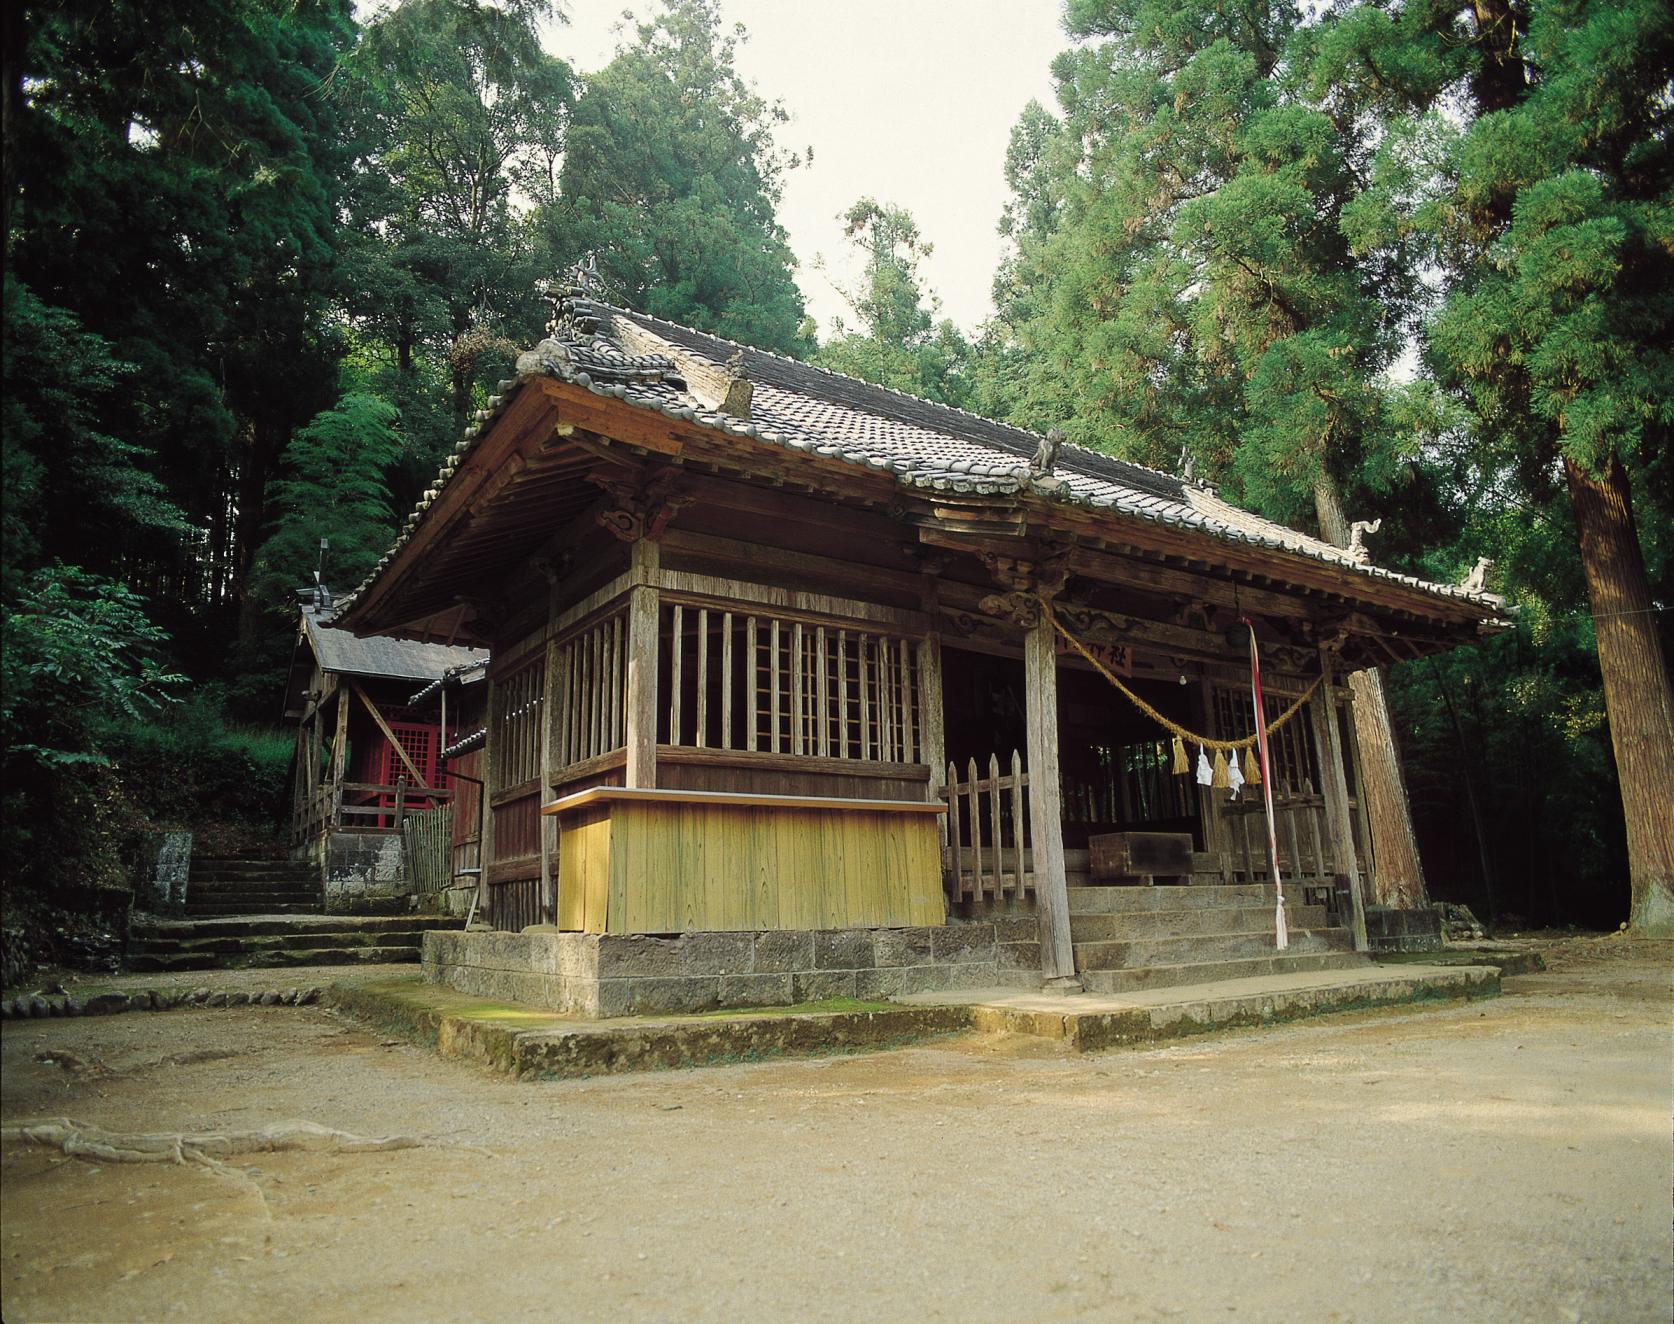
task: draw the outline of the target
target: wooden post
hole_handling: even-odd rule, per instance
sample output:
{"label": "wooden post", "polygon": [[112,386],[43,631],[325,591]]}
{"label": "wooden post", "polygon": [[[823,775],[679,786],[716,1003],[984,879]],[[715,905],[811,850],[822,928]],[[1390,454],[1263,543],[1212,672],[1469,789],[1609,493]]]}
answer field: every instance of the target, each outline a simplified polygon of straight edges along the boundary
{"label": "wooden post", "polygon": [[[625,785],[649,788],[656,786],[656,745],[658,632],[659,602],[655,581],[661,560],[658,543],[642,538],[633,543],[631,569],[636,581],[629,595],[627,652],[626,713],[627,719]],[[671,732],[671,742],[679,743],[678,729]],[[679,638],[672,641],[678,657]]]}
{"label": "wooden post", "polygon": [[1342,739],[1336,712],[1332,659],[1323,649],[1320,656],[1324,680],[1320,690],[1310,704],[1311,716],[1321,760],[1321,778],[1334,857],[1348,877],[1352,912],[1352,927],[1355,950],[1365,953],[1368,949],[1362,882],[1357,862],[1344,768]]}
{"label": "wooden post", "polygon": [[930,765],[931,775],[925,796],[931,801],[939,799],[945,776],[946,761],[941,649],[939,635],[931,634],[920,641],[917,647],[920,694],[922,746],[919,761]]}
{"label": "wooden post", "polygon": [[1025,639],[1025,693],[1032,844],[1044,986],[1057,991],[1079,991],[1082,986],[1075,973],[1068,904],[1061,815],[1055,640],[1051,622],[1043,618],[1028,630]]}
{"label": "wooden post", "polygon": [[349,691],[339,683],[337,691],[338,703],[332,757],[332,778],[329,821],[331,826],[339,826],[341,822],[341,803],[346,764],[349,705]]}

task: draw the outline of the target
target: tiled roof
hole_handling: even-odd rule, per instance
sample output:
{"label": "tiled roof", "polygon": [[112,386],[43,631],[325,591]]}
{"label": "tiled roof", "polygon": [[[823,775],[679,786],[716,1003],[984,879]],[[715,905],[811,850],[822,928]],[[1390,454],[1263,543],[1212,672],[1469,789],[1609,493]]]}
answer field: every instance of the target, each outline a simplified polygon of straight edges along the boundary
{"label": "tiled roof", "polygon": [[437,680],[452,669],[486,663],[489,653],[480,649],[375,636],[361,638],[349,631],[320,624],[311,608],[303,608],[303,623],[320,666],[324,671],[373,678],[392,678],[416,681]]}
{"label": "tiled roof", "polygon": [[[1049,475],[1032,472],[1030,464],[1046,437],[636,312],[609,307],[578,288],[554,291],[556,313],[549,338],[518,359],[518,377],[503,382],[407,521],[395,544],[356,593],[367,587],[395,556],[453,473],[525,381],[543,374],[641,409],[795,452],[829,457],[891,476],[905,489],[1002,498],[1030,492],[1079,507],[1108,511],[1201,533],[1218,540],[1281,549],[1366,575],[1481,606],[1486,616],[1504,612],[1504,600],[1493,594],[1429,582],[1364,562],[1349,551],[1245,511],[1219,498],[1212,486],[1163,473],[1081,447],[1061,444]],[[726,374],[729,364],[748,379],[753,389],[748,419],[713,407],[688,387],[693,373]]]}

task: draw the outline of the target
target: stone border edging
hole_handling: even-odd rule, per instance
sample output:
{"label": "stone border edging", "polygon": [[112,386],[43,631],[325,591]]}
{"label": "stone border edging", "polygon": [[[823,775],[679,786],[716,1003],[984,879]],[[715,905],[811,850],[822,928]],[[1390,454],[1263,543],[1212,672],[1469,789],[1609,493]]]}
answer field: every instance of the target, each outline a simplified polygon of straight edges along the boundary
{"label": "stone border edging", "polygon": [[49,996],[38,994],[10,998],[0,1003],[0,1020],[117,1014],[132,1011],[165,1011],[182,1007],[281,1006],[302,1006],[321,1002],[325,996],[324,987],[269,989],[255,992],[239,990],[212,990],[204,985],[190,990],[166,989],[142,990],[132,993],[118,991],[99,993],[82,1000],[71,995]]}

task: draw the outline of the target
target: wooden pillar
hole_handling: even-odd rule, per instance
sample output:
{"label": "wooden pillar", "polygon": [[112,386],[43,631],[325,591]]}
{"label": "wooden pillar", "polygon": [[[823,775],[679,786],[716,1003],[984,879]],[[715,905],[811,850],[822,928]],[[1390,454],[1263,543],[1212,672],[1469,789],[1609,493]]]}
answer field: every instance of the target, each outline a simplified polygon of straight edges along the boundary
{"label": "wooden pillar", "polygon": [[332,757],[332,779],[328,820],[331,826],[340,826],[343,788],[346,765],[348,720],[350,700],[348,687],[340,682],[336,691],[338,701]]}
{"label": "wooden pillar", "polygon": [[1357,861],[1344,767],[1344,749],[1335,705],[1333,664],[1330,655],[1322,649],[1320,656],[1324,682],[1309,707],[1321,761],[1321,779],[1334,861],[1348,877],[1352,911],[1351,920],[1355,950],[1363,952],[1368,950],[1362,881]]}
{"label": "wooden pillar", "polygon": [[917,649],[922,744],[918,760],[929,765],[931,774],[927,789],[927,800],[938,801],[946,780],[945,721],[940,636],[932,633],[919,642]]}
{"label": "wooden pillar", "polygon": [[1032,847],[1044,986],[1057,991],[1079,991],[1082,986],[1075,973],[1070,927],[1062,830],[1056,678],[1055,632],[1049,620],[1040,619],[1025,636],[1025,698]]}
{"label": "wooden pillar", "polygon": [[657,667],[658,662],[659,596],[655,582],[660,568],[660,549],[658,543],[643,537],[632,543],[626,648],[625,725],[626,756],[625,786],[651,788],[656,786]]}

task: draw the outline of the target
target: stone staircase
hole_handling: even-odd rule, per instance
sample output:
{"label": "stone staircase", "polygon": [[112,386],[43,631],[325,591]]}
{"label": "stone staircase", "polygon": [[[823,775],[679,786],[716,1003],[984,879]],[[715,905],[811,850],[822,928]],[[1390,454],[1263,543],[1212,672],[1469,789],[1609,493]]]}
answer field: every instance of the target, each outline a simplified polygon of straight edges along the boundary
{"label": "stone staircase", "polygon": [[1288,890],[1286,912],[1289,946],[1282,954],[1274,946],[1275,893],[1270,885],[1118,886],[1075,885],[1081,878],[1072,878],[1068,893],[1076,967],[1088,992],[1115,993],[1274,974],[1360,968],[1371,964],[1368,957],[1354,952],[1350,930],[1332,925],[1326,906],[1302,904],[1300,887]]}
{"label": "stone staircase", "polygon": [[464,926],[461,918],[410,915],[394,916],[324,915],[315,913],[243,916],[135,922],[131,928],[126,969],[136,972],[153,972],[271,967],[413,963],[419,962],[424,932],[434,929],[458,929]]}
{"label": "stone staircase", "polygon": [[192,858],[186,900],[186,913],[193,918],[217,918],[248,915],[320,914],[324,897],[318,865],[306,861],[245,856]]}

